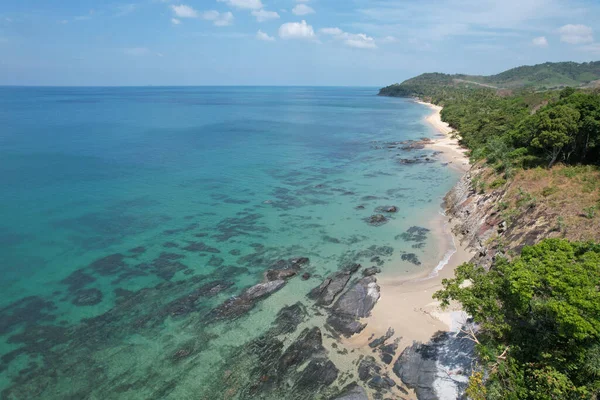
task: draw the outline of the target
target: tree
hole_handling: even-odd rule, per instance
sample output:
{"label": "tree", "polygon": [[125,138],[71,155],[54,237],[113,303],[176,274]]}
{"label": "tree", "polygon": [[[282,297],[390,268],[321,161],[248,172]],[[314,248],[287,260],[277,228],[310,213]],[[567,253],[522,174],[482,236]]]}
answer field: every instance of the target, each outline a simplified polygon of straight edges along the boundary
{"label": "tree", "polygon": [[[452,300],[458,300],[479,326],[477,351],[487,374],[486,386],[479,385],[489,399],[588,399],[600,393],[600,245],[589,243],[571,243],[565,240],[548,239],[534,246],[523,248],[522,255],[511,262],[500,258],[488,272],[472,264],[464,264],[457,269],[455,278],[443,281],[444,289],[434,294],[445,306]],[[469,389],[474,392],[478,386],[474,384]],[[465,286],[467,279],[471,284]]]}
{"label": "tree", "polygon": [[543,110],[535,115],[536,121],[531,146],[544,150],[548,153],[550,160],[548,168],[552,167],[560,155],[564,154],[566,159],[568,159],[572,150],[574,150],[575,139],[578,132],[578,125],[580,115],[578,111],[570,107],[564,105],[560,105]]}

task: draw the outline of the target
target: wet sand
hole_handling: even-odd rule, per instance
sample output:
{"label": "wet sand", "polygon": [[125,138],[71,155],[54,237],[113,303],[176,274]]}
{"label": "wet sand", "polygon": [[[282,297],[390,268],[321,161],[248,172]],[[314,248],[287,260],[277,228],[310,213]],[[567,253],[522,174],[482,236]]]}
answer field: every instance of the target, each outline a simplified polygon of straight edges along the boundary
{"label": "wet sand", "polygon": [[433,104],[420,101],[416,101],[417,103],[428,106],[434,112],[425,120],[434,127],[439,132],[438,136],[432,139],[432,143],[428,144],[427,147],[437,151],[441,151],[448,165],[461,171],[466,172],[470,166],[467,154],[467,150],[461,147],[458,142],[459,137],[458,133],[453,134],[453,129],[447,123],[442,121],[441,116],[442,107]]}

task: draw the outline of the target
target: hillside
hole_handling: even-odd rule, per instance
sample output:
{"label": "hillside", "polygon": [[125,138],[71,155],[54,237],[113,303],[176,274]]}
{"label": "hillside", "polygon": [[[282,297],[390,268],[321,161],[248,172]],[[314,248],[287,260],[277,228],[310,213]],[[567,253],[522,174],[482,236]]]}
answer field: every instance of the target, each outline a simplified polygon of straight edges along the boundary
{"label": "hillside", "polygon": [[400,84],[395,84],[382,89],[379,95],[396,96],[413,96],[422,94],[423,90],[431,86],[446,86],[480,88],[486,88],[491,90],[506,89],[531,88],[541,90],[557,88],[568,86],[576,87],[595,86],[595,81],[600,80],[600,61],[585,63],[565,62],[553,63],[549,62],[532,66],[522,66],[505,71],[495,75],[487,76],[482,76],[459,74],[426,73],[407,80]]}

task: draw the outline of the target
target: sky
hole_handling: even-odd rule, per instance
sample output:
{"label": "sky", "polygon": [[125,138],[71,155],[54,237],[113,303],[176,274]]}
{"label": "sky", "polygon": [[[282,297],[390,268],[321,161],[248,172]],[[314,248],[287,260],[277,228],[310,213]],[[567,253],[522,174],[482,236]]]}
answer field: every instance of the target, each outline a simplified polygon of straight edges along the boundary
{"label": "sky", "polygon": [[282,85],[383,86],[426,72],[493,74],[513,67],[553,61],[600,61],[600,0],[236,0],[129,0],[121,1],[77,0],[1,0],[0,5],[0,85],[107,86],[186,85]]}

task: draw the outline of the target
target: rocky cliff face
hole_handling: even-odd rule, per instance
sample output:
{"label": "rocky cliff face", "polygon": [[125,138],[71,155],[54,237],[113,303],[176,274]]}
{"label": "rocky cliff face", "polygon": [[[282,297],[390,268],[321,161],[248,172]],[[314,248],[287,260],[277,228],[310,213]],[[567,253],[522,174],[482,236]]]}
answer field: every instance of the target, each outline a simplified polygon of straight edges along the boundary
{"label": "rocky cliff face", "polygon": [[539,204],[527,193],[526,188],[516,187],[519,183],[513,181],[506,183],[495,189],[482,189],[497,175],[491,175],[488,169],[475,164],[461,179],[445,197],[446,212],[453,224],[453,231],[462,243],[475,250],[474,262],[489,268],[496,256],[510,257],[519,253],[523,246],[534,244],[545,238],[559,236],[561,231],[556,222],[558,217],[556,211],[543,204]]}

